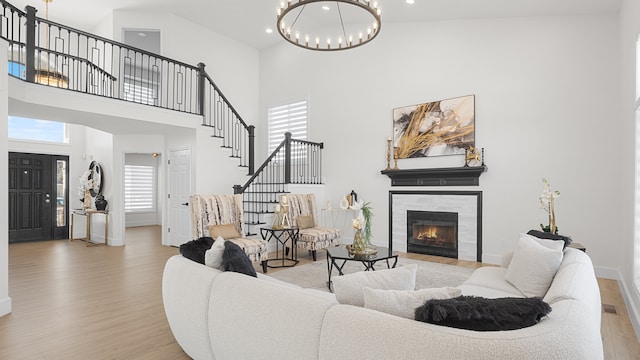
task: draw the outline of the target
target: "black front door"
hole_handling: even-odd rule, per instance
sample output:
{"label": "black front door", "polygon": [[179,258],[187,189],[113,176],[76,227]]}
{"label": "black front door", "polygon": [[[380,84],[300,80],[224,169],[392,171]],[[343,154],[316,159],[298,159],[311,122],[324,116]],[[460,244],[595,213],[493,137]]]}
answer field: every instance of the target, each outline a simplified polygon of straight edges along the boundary
{"label": "black front door", "polygon": [[64,156],[18,153],[9,153],[9,168],[8,172],[9,198],[9,242],[39,241],[64,238],[68,237],[67,215],[68,183],[68,157]]}

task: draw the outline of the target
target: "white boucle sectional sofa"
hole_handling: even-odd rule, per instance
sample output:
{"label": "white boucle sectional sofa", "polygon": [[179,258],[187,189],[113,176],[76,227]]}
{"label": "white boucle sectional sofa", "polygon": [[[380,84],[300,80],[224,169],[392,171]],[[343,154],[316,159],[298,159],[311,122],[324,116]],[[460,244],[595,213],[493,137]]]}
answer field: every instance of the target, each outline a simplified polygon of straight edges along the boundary
{"label": "white boucle sectional sofa", "polygon": [[[567,248],[558,271],[544,299],[552,306],[552,312],[537,325],[519,330],[478,332],[428,324],[360,307],[338,304],[332,294],[293,286],[260,274],[255,278],[236,273],[224,272],[199,264],[177,255],[167,261],[163,277],[163,297],[166,314],[176,340],[188,355],[195,359],[296,359],[385,359],[551,359],[574,360],[604,359],[600,332],[601,310],[599,290],[590,259],[584,252]],[[484,267],[479,269],[460,287],[463,294],[490,297],[523,296],[504,279],[506,269],[502,267]]]}

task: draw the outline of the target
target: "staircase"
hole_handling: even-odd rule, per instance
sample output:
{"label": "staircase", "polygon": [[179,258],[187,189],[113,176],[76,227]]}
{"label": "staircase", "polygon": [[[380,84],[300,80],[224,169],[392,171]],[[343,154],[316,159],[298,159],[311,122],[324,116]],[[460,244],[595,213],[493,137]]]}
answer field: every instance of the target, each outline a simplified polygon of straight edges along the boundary
{"label": "staircase", "polygon": [[34,7],[28,5],[23,12],[5,0],[0,0],[2,8],[0,34],[10,45],[8,53],[9,75],[27,82],[157,107],[203,116],[202,126],[212,129],[212,137],[222,140],[222,147],[231,152],[230,157],[238,159],[240,167],[247,168],[248,181],[243,185],[233,185],[234,193],[243,195],[245,222],[248,226],[248,235],[256,235],[255,227],[265,223],[265,216],[273,213],[273,205],[277,203],[280,194],[287,193],[287,184],[322,184],[322,154],[323,144],[293,139],[287,132],[283,141],[255,172],[255,126],[247,125],[206,71],[203,63],[193,66],[38,17]]}
{"label": "staircase", "polygon": [[286,132],[283,140],[244,185],[234,185],[234,193],[243,195],[243,199],[245,218],[245,224],[248,225],[247,235],[256,235],[255,228],[265,224],[264,218],[269,214],[273,214],[274,205],[278,203],[280,195],[288,193],[287,184],[322,184],[322,155],[323,143],[316,143],[303,140],[291,139],[291,133]]}

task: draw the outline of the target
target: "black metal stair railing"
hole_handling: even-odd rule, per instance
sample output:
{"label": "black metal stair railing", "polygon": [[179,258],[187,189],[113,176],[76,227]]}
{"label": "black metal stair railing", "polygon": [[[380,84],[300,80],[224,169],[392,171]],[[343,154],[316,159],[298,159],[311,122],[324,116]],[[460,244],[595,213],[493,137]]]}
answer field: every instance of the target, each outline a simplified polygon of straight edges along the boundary
{"label": "black metal stair railing", "polygon": [[[291,139],[291,133],[287,132],[284,139],[244,185],[234,185],[234,194],[243,194],[245,224],[252,226],[264,224],[263,217],[264,215],[273,213],[273,205],[278,202],[280,194],[287,193],[287,184],[322,184],[322,155],[323,143],[316,143],[303,140]],[[249,228],[248,235],[255,235]]]}
{"label": "black metal stair railing", "polygon": [[206,72],[204,63],[198,64],[200,72],[199,92],[202,96],[201,107],[200,111],[203,115],[203,125],[212,129],[212,137],[222,138],[223,143],[221,147],[230,149],[231,153],[231,157],[237,158],[241,161],[239,166],[248,168],[248,175],[254,174],[254,156],[255,126],[246,124],[235,109]]}
{"label": "black metal stair railing", "polygon": [[203,116],[203,125],[213,128],[213,136],[222,138],[222,147],[231,149],[231,157],[239,158],[240,166],[247,167],[249,175],[253,173],[254,127],[246,124],[204,69],[204,64],[194,66],[158,55],[60,24],[36,16],[37,9],[28,5],[23,12],[5,0],[0,0],[0,36],[9,42],[8,57],[10,75],[29,82],[100,96]]}

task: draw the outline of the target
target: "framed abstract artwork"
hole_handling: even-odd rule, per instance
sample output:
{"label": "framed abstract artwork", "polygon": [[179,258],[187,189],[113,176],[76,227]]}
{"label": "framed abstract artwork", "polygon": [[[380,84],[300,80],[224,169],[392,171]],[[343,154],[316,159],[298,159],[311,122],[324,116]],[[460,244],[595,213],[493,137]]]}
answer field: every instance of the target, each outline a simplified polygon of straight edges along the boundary
{"label": "framed abstract artwork", "polygon": [[402,159],[435,156],[465,154],[466,149],[475,145],[475,95],[460,97],[393,109],[394,147],[397,147],[398,158]]}

